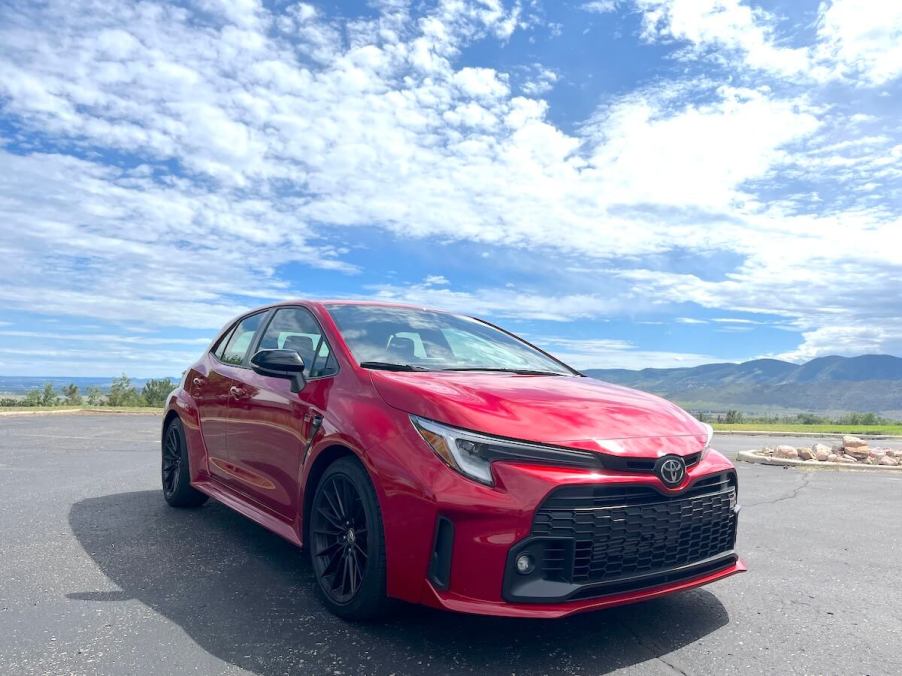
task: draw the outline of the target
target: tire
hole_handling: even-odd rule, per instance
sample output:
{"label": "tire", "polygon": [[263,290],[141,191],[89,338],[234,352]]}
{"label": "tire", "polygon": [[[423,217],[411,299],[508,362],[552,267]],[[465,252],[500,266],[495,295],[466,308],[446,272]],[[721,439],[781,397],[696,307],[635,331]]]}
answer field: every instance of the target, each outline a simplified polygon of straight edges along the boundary
{"label": "tire", "polygon": [[164,499],[170,506],[182,508],[191,508],[201,506],[209,497],[190,486],[190,474],[186,440],[182,424],[179,418],[174,418],[167,426],[162,439],[162,449],[161,476]]}
{"label": "tire", "polygon": [[312,566],[322,601],[332,613],[346,620],[361,621],[376,619],[387,614],[391,606],[386,594],[386,572],[384,534],[381,514],[376,493],[367,473],[360,463],[354,457],[344,457],[337,460],[326,469],[317,485],[311,505],[307,540]]}

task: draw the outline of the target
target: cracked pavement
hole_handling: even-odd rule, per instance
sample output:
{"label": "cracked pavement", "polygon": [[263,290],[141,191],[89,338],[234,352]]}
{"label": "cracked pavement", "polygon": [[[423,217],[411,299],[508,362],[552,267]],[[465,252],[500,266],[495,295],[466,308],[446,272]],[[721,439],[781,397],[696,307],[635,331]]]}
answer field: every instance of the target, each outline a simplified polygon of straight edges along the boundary
{"label": "cracked pavement", "polygon": [[[896,580],[902,545],[902,475],[817,471],[739,464],[741,514],[738,548],[751,571],[707,587],[647,603],[555,621],[504,620],[454,615],[407,606],[384,625],[349,625],[327,614],[316,600],[309,564],[297,549],[216,503],[190,513],[166,508],[158,487],[158,418],[120,415],[5,417],[0,420],[0,650],[2,673],[203,674],[420,674],[424,673],[535,674],[724,674],[737,673],[902,674],[897,627],[902,626],[902,592]],[[715,441],[730,454],[764,444],[766,440],[730,436]]]}

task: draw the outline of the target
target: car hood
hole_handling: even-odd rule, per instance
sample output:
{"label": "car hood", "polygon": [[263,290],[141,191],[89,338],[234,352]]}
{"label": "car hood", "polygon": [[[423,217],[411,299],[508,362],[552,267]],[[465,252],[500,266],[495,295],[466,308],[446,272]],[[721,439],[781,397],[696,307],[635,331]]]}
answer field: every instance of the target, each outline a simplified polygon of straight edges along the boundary
{"label": "car hood", "polygon": [[701,451],[707,439],[706,428],[691,415],[660,397],[586,377],[517,375],[505,373],[453,372],[400,372],[372,371],[372,380],[377,391],[388,404],[405,412],[466,429],[509,438],[635,457],[657,457],[670,453],[685,455]]}

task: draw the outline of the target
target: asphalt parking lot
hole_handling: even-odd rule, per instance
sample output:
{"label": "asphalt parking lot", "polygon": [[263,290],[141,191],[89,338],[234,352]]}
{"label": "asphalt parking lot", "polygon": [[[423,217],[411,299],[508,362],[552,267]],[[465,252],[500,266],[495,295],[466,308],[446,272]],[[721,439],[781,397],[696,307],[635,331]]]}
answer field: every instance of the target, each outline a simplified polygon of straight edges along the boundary
{"label": "asphalt parking lot", "polygon": [[[159,491],[157,417],[121,415],[0,416],[0,672],[9,674],[86,673],[123,674],[241,673],[416,674],[468,673],[493,674],[574,673],[711,674],[740,673],[902,674],[899,636],[902,602],[898,563],[902,558],[902,476],[859,472],[810,471],[740,464],[740,550],[751,571],[704,588],[650,602],[556,621],[505,620],[455,615],[407,606],[382,625],[348,625],[325,612],[316,599],[310,567],[299,550],[213,501],[195,512],[167,508]],[[766,443],[734,436],[716,441],[730,453]]]}

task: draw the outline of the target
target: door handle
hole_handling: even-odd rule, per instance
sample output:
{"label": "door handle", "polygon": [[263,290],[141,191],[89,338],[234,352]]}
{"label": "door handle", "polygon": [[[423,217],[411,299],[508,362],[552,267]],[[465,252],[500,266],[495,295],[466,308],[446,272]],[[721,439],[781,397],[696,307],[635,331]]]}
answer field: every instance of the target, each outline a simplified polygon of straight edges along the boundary
{"label": "door handle", "polygon": [[231,395],[237,399],[243,398],[247,396],[247,392],[243,388],[232,386],[229,391]]}

